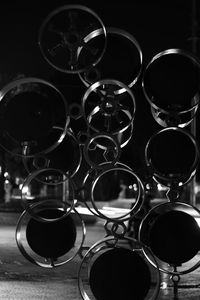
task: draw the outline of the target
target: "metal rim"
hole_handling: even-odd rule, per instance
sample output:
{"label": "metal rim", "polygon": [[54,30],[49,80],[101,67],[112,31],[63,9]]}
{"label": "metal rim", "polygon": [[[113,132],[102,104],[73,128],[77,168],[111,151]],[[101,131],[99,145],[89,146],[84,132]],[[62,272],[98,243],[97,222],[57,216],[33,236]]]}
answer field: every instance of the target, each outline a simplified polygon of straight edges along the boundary
{"label": "metal rim", "polygon": [[[140,179],[130,168],[115,166],[115,167],[104,170],[97,175],[93,181],[91,187],[91,202],[94,209],[96,211],[100,218],[113,221],[113,220],[117,222],[117,221],[121,222],[122,221],[129,220],[134,217],[134,214],[136,214],[142,206],[144,201],[144,187],[142,182]],[[135,178],[137,182],[138,188],[138,193],[136,198],[135,203],[132,207],[129,212],[127,212],[119,217],[115,218],[108,217],[99,210],[95,202],[94,195],[94,191],[95,187],[100,179],[106,174],[112,171],[118,171],[127,172],[127,173]]]}
{"label": "metal rim", "polygon": [[[116,149],[116,156],[113,160],[109,162],[110,163],[108,164],[113,166],[119,159],[121,153],[121,149],[119,144],[117,140],[111,135],[107,133],[103,133],[103,132],[101,133],[93,134],[93,135],[89,137],[84,145],[83,151],[84,155],[85,158],[87,162],[92,168],[97,169],[99,168],[102,169],[102,163],[98,164],[91,160],[88,153],[90,145],[91,144],[97,139],[99,138],[103,138],[107,139],[111,141],[115,147],[112,148]],[[108,150],[107,147],[99,145],[98,146],[98,142],[96,143],[98,148],[104,150],[104,154]],[[104,158],[106,159],[106,158],[103,153]],[[93,151],[95,151],[94,149]]]}
{"label": "metal rim", "polygon": [[[106,27],[107,36],[112,34],[121,36],[125,38],[131,42],[136,48],[138,52],[140,60],[140,64],[141,66],[135,78],[129,83],[126,85],[130,88],[133,87],[138,80],[140,76],[142,70],[143,56],[141,48],[137,40],[128,32],[122,29],[113,27]],[[88,87],[92,84],[85,80],[82,74],[83,73],[80,73],[78,74],[81,80],[84,84],[87,88]],[[117,92],[116,90],[116,94],[120,94],[126,91],[126,89],[124,88],[120,88]],[[103,31],[103,29],[98,29],[97,31],[97,35],[102,35]]]}
{"label": "metal rim", "polygon": [[[58,66],[57,66],[48,59],[43,48],[42,43],[41,41],[47,24],[51,19],[52,18],[57,15],[61,12],[65,10],[74,10],[72,9],[83,11],[88,13],[94,17],[99,23],[102,28],[104,35],[105,40],[103,49],[101,54],[100,57],[93,62],[92,65],[96,65],[101,59],[106,49],[106,42],[107,44],[106,38],[107,34],[106,29],[103,22],[99,16],[91,9],[86,6],[82,5],[64,5],[54,10],[46,17],[41,26],[39,31],[38,40],[38,44],[41,52],[46,61],[54,68],[59,71],[67,73],[75,74],[76,73],[83,72],[88,66],[75,70],[67,70]],[[93,38],[97,36],[96,35],[95,30],[94,31],[84,38],[84,42],[88,42],[89,39],[93,37]],[[78,52],[77,50],[77,54],[78,56]]]}
{"label": "metal rim", "polygon": [[[91,202],[91,192],[92,182],[97,178],[100,173],[101,175],[102,170],[105,170],[111,167],[110,164],[111,163],[102,163],[99,165],[99,169],[93,168],[89,169],[86,174],[83,180],[83,182],[82,184],[84,196],[82,197],[84,201],[84,203],[91,213],[98,217],[99,217],[99,214],[93,209],[92,209],[88,203],[89,202]],[[117,167],[126,168],[130,170],[132,169],[128,166],[120,162],[116,162],[115,166],[112,167]],[[89,187],[89,192],[85,192],[85,187]],[[100,168],[101,166],[101,170]],[[85,200],[86,199],[88,200]]]}
{"label": "metal rim", "polygon": [[[196,140],[194,136],[190,133],[183,129],[176,127],[168,127],[163,129],[152,135],[150,139],[148,141],[145,148],[145,161],[151,172],[159,183],[159,180],[163,183],[176,186],[183,185],[189,182],[194,175],[196,171],[196,168],[199,162],[199,148]],[[170,131],[174,133],[176,132],[181,134],[187,138],[188,138],[190,142],[194,148],[195,154],[192,165],[191,165],[189,170],[184,174],[179,174],[179,176],[173,175],[174,176],[165,175],[158,170],[152,163],[152,161],[151,157],[149,153],[150,149],[155,138],[166,133],[166,132],[170,132]]]}
{"label": "metal rim", "polygon": [[[142,239],[142,230],[144,226],[151,214],[152,214],[153,217],[155,211],[161,208],[168,207],[168,212],[170,208],[170,207],[174,206],[174,207],[178,206],[177,207],[181,206],[184,208],[188,208],[194,210],[200,217],[200,211],[195,207],[194,206],[184,202],[178,202],[180,201],[173,202],[167,201],[167,202],[157,205],[151,209],[148,213],[143,219],[140,225],[139,230],[139,241],[144,244],[145,244],[143,240]],[[200,265],[200,260],[196,262],[195,261],[193,266],[190,266],[186,269],[182,271],[181,270],[179,271],[175,270],[173,271],[165,269],[163,266],[160,266],[160,263],[158,263],[158,259],[156,259],[158,264],[159,265],[159,269],[160,271],[170,275],[183,275],[191,272],[197,269]],[[144,253],[147,258],[152,265],[157,268],[157,265],[151,260],[146,252],[145,247],[144,249]],[[150,225],[148,225],[148,228],[150,228]],[[148,248],[150,248],[149,245]],[[155,220],[155,215],[154,218]]]}
{"label": "metal rim", "polygon": [[[21,151],[14,154],[21,156],[32,157],[37,154],[50,151],[56,147],[61,143],[65,136],[67,132],[68,127],[70,120],[68,109],[68,106],[64,96],[63,95],[54,85],[47,81],[39,78],[31,77],[26,77],[24,78],[18,79],[11,82],[2,88],[0,92],[0,104],[3,105],[4,97],[15,88],[16,92],[19,85],[34,84],[41,84],[51,89],[58,95],[61,100],[64,109],[64,113],[65,123],[60,133],[53,144],[49,146],[45,149],[41,149],[32,153],[29,153],[30,150],[27,145],[21,145],[19,141],[11,139],[11,142],[9,142],[9,145],[15,142],[17,149],[18,147]],[[12,150],[7,147],[3,145],[1,146],[7,151],[13,154]],[[49,137],[47,137],[48,141]]]}
{"label": "metal rim", "polygon": [[64,214],[61,218],[63,218],[70,213],[71,210],[74,209],[75,202],[74,197],[74,185],[72,179],[67,176],[66,173],[62,172],[61,170],[55,169],[45,168],[47,169],[41,169],[34,172],[27,176],[25,180],[21,189],[21,203],[24,208],[32,217],[38,221],[49,222],[54,222],[60,219],[60,218],[56,219],[47,219],[39,216],[34,210],[36,206],[27,202],[27,193],[28,187],[32,180],[36,179],[41,173],[46,172],[56,172],[62,177],[63,181],[56,182],[56,183],[52,182],[48,183],[47,181],[46,185],[54,186],[63,184],[65,181],[69,181],[69,183],[73,193],[73,197],[72,195],[73,200],[69,201],[65,199],[65,195],[62,196],[64,197],[61,202],[61,200],[41,200],[36,202],[42,204],[47,203],[45,204],[51,203],[55,203],[59,202],[60,206],[65,208],[66,214]]}
{"label": "metal rim", "polygon": [[[74,259],[75,256],[80,252],[85,240],[86,232],[86,228],[83,220],[78,212],[74,209],[73,211],[76,215],[80,221],[81,228],[82,234],[82,238],[80,242],[80,245],[75,254],[61,262],[53,262],[53,264],[51,263],[48,264],[48,262],[44,263],[42,263],[39,261],[33,258],[26,250],[23,244],[23,242],[21,236],[21,232],[23,224],[22,225],[23,220],[28,214],[27,210],[23,212],[20,217],[17,223],[15,234],[15,238],[17,246],[20,251],[25,258],[30,262],[38,266],[46,268],[52,268],[61,266],[69,262]],[[37,203],[36,206],[40,205],[41,204]]]}
{"label": "metal rim", "polygon": [[[81,262],[78,273],[78,285],[79,291],[81,295],[84,300],[88,300],[93,299],[88,295],[86,290],[84,288],[84,283],[81,277],[81,273],[85,263],[90,263],[89,259],[94,257],[94,255],[99,253],[101,250],[112,249],[113,249],[118,246],[115,244],[119,241],[113,236],[109,236],[99,241],[92,246],[85,254]],[[153,293],[150,297],[150,294],[148,300],[156,300],[159,292],[160,284],[160,273],[158,268],[157,266],[156,273],[156,285]],[[123,240],[129,242],[133,242],[137,244],[139,246],[138,248],[138,252],[140,247],[142,248],[147,246],[142,245],[140,242],[135,240],[131,238],[123,237],[122,239],[118,239],[122,241]],[[146,248],[147,252],[152,256],[152,258],[156,265],[157,263],[152,252],[149,248]],[[134,249],[129,249],[130,252],[131,250],[134,254]],[[107,244],[104,247],[103,243]],[[89,271],[87,273],[89,278]],[[88,268],[89,270],[89,265]]]}
{"label": "metal rim", "polygon": [[[95,114],[102,111],[99,105],[97,105],[92,109],[88,115],[86,112],[86,102],[91,93],[94,92],[100,88],[98,87],[109,85],[119,86],[120,88],[124,88],[130,97],[132,106],[132,112],[128,111],[130,115],[130,116],[126,114],[126,118],[127,116],[129,120],[128,122],[124,127],[117,131],[116,130],[112,131],[109,131],[109,133],[116,134],[125,130],[133,123],[135,117],[136,109],[136,101],[133,93],[129,87],[128,87],[123,83],[119,81],[112,79],[103,79],[93,84],[87,89],[82,98],[82,102],[83,116],[85,120],[89,127],[90,128],[96,132],[99,130],[92,125],[91,126],[91,121],[94,114]],[[124,111],[123,108],[123,104],[121,109],[120,107],[120,111]],[[107,115],[103,113],[104,117],[105,116]]]}
{"label": "metal rim", "polygon": [[[160,52],[153,57],[147,65],[144,71],[142,81],[142,88],[145,96],[150,105],[156,109],[158,109],[165,113],[168,113],[170,110],[169,111],[163,108],[162,105],[158,106],[152,101],[152,98],[148,93],[146,89],[145,78],[146,73],[154,62],[155,62],[164,56],[172,54],[177,55],[179,55],[190,59],[192,63],[200,69],[200,62],[194,54],[193,54],[188,51],[181,49],[177,48],[173,48],[171,49],[167,49],[163,51]],[[197,91],[193,98],[194,102],[195,103],[186,109],[183,109],[179,110],[180,112],[185,113],[188,109],[191,110],[197,106],[198,104],[199,106],[199,91]]]}

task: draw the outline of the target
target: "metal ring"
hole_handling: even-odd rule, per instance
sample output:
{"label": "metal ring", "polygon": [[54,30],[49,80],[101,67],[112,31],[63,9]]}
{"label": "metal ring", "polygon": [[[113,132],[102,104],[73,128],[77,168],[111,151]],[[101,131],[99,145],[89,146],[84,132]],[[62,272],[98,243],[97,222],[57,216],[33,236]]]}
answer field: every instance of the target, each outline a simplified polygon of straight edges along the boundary
{"label": "metal ring", "polygon": [[145,150],[145,160],[148,167],[150,171],[153,175],[155,180],[160,183],[164,185],[171,186],[181,186],[189,182],[195,174],[196,170],[199,160],[199,150],[197,142],[193,135],[187,131],[183,129],[176,127],[169,127],[161,130],[153,135],[149,140],[146,145]]}
{"label": "metal ring", "polygon": [[[199,267],[200,261],[196,261],[196,256],[199,250],[199,245],[200,229],[197,220],[200,216],[200,211],[195,207],[183,202],[168,202],[170,201],[154,206],[143,219],[140,225],[139,232],[139,241],[141,242],[151,249],[155,256],[159,265],[159,270],[167,274],[182,275],[193,271]],[[157,267],[148,256],[144,248],[144,253],[152,264]],[[181,246],[181,252],[179,250]]]}
{"label": "metal ring", "polygon": [[[140,295],[141,299],[156,300],[158,295],[160,286],[160,273],[158,269],[153,268],[150,270],[146,258],[143,254],[142,245],[137,241],[133,239],[125,237],[118,240],[114,236],[109,236],[94,244],[85,254],[81,262],[78,273],[78,285],[81,296],[84,300],[97,299],[122,299],[122,297],[127,297],[131,295],[136,298]],[[133,246],[131,249],[123,247],[120,242],[130,243],[131,242]],[[149,293],[152,282],[152,277],[156,278],[153,281],[154,289]],[[128,273],[133,272],[132,275],[127,278],[127,268],[132,270]],[[147,251],[154,261],[153,254],[149,248]],[[143,281],[145,277],[146,279],[145,286]],[[105,279],[109,275],[109,280]],[[138,287],[142,284],[143,288]],[[127,283],[131,280],[131,284]],[[99,289],[99,285],[101,285],[101,289]],[[117,283],[120,279],[120,284]]]}
{"label": "metal ring", "polygon": [[[16,155],[31,157],[39,153],[50,151],[59,145],[66,134],[70,119],[69,118],[68,105],[62,93],[53,85],[45,80],[31,77],[14,80],[1,89],[0,96],[0,127],[1,144],[4,149]],[[59,131],[53,129],[59,127],[63,129]]]}
{"label": "metal ring", "polygon": [[[102,131],[107,132],[113,134],[117,134],[127,129],[133,122],[135,117],[136,107],[136,103],[135,98],[132,91],[123,83],[116,80],[110,79],[103,79],[93,84],[88,88],[83,96],[82,101],[83,115],[85,120],[89,127],[96,132]],[[122,94],[118,95],[116,93],[119,89],[119,88],[123,88],[127,91]]]}
{"label": "metal ring", "polygon": [[[98,168],[102,169],[102,163],[106,162],[113,166],[119,159],[121,153],[121,149],[119,144],[116,140],[112,135],[107,133],[101,132],[88,137],[87,141],[85,142],[83,150],[84,156],[88,164],[93,168],[98,169]],[[100,153],[97,152],[101,152],[101,155],[103,159],[103,161],[97,162],[95,162],[95,157],[99,159]],[[92,151],[93,157],[91,157],[89,153],[91,153]],[[92,146],[93,144],[93,148],[91,148]]]}
{"label": "metal ring", "polygon": [[[25,210],[35,219],[39,221],[49,222],[53,222],[57,220],[53,219],[46,219],[38,215],[37,211],[34,211],[35,207],[34,203],[40,203],[47,206],[50,204],[52,205],[58,203],[65,211],[65,215],[62,216],[62,218],[69,214],[74,207],[75,203],[74,194],[74,185],[72,179],[68,177],[65,173],[60,170],[55,169],[51,169],[45,168],[47,169],[42,169],[34,171],[34,172],[27,176],[25,180],[21,189],[21,203]],[[34,191],[30,191],[30,184],[33,183],[37,186],[36,187],[35,196]],[[47,188],[43,193],[41,190],[41,184]],[[50,194],[48,194],[48,189],[50,189]]]}
{"label": "metal ring", "polygon": [[[156,107],[151,106],[151,113],[156,122],[163,127],[177,126],[178,127],[183,128],[190,124],[194,119],[196,116],[198,111],[199,103],[193,107],[192,108],[185,111],[180,112],[172,111],[169,112],[165,110],[158,108],[160,109],[154,108]],[[199,96],[195,96],[196,99]]]}
{"label": "metal ring", "polygon": [[[130,89],[137,82],[141,72],[143,60],[142,50],[137,40],[128,32],[119,28],[109,27],[106,28],[107,36],[108,40],[106,50],[104,55],[100,62],[95,66],[86,70],[84,73],[79,73],[78,75],[87,88],[88,87],[95,82],[105,78],[105,77],[109,77],[124,82]],[[129,63],[128,67],[132,66],[131,67],[131,71],[133,74],[131,80],[127,83],[120,79],[121,78],[120,74],[116,75],[115,67],[119,62],[119,61],[123,64],[122,69],[123,66],[127,67],[126,61],[127,57],[124,60],[124,49],[122,51],[112,47],[116,44],[116,38],[120,38],[122,42],[125,40],[131,48],[136,48],[131,53],[134,57],[134,63],[133,60]],[[121,88],[115,93],[118,94],[123,93],[127,89]],[[106,74],[108,69],[114,75],[104,76],[104,70]],[[97,34],[102,36],[103,30],[98,28]],[[134,65],[136,59],[138,60],[136,66]],[[119,48],[120,40],[116,47]],[[114,38],[113,44],[112,42],[113,37]],[[126,50],[126,57],[127,55],[127,48]],[[110,56],[106,54],[109,52]],[[127,68],[125,71],[127,74]],[[91,78],[89,77],[91,73]]]}
{"label": "metal ring", "polygon": [[[133,218],[134,214],[137,213],[142,206],[144,201],[144,187],[142,182],[138,176],[129,168],[123,168],[118,166],[114,166],[116,167],[106,169],[99,173],[92,183],[91,188],[91,202],[94,209],[96,211],[100,218],[107,219],[105,220],[124,221]],[[123,176],[121,180],[119,177],[115,183],[118,190],[116,195],[116,191],[111,185],[114,181],[113,175],[111,181],[105,176],[112,172],[121,172],[127,175],[132,177],[132,179],[129,178],[128,183],[130,185],[137,184],[137,196],[134,192],[134,198],[127,198],[124,195],[124,202],[127,199],[132,199],[131,204],[128,202],[131,207],[130,209],[123,209],[122,210],[117,209],[113,217],[111,214],[105,214],[104,210],[97,208],[97,202],[96,196],[99,195],[99,191],[105,188],[105,182],[103,185],[99,183],[103,178],[107,181],[107,186],[111,191],[115,197],[119,195],[120,189],[120,182],[117,182],[124,179]],[[107,203],[112,200],[112,194],[106,199],[103,200]],[[114,198],[113,200],[116,201],[115,206],[117,203],[117,198]],[[97,191],[95,194],[95,189],[97,189]],[[130,194],[133,194],[132,190]],[[100,189],[98,191],[97,187]],[[115,215],[118,214],[118,216]]]}
{"label": "metal ring", "polygon": [[[66,257],[63,255],[55,260],[54,258],[50,258],[44,259],[46,258],[42,257],[36,253],[31,249],[29,244],[26,245],[27,241],[26,237],[23,235],[26,235],[27,226],[27,222],[26,218],[30,218],[28,219],[28,223],[31,220],[29,215],[27,211],[24,211],[21,215],[18,221],[16,228],[15,237],[18,248],[22,254],[27,260],[36,265],[41,267],[48,268],[52,268],[61,266],[67,263],[73,259],[80,252],[84,242],[86,234],[86,230],[84,222],[79,214],[76,210],[71,211],[71,213],[76,217],[80,224],[79,225],[81,229],[80,233],[77,231],[78,236],[76,236],[76,242],[80,244],[77,246],[73,247],[72,251],[70,250],[66,253]],[[56,226],[57,222],[51,223],[51,226]],[[51,238],[52,243],[54,243],[53,240],[53,235]],[[36,206],[40,206],[40,203],[37,203]],[[65,222],[65,219],[62,219],[62,223],[63,222]],[[67,218],[72,215],[69,215],[65,217]],[[62,210],[62,208],[61,208],[57,210]],[[24,225],[26,229],[23,229]],[[68,236],[67,236],[63,238],[68,238]],[[61,221],[61,217],[60,219],[59,223]],[[25,230],[25,234],[23,231]]]}
{"label": "metal ring", "polygon": [[[117,141],[120,146],[121,149],[125,147],[128,144],[132,137],[133,133],[134,126],[134,122],[131,122],[129,126],[123,130],[119,130],[121,131],[112,134],[113,138]],[[90,136],[96,133],[96,131],[95,131],[90,128],[88,130],[88,136]],[[131,118],[131,116],[129,112],[124,112],[127,116],[130,120]],[[100,131],[99,133],[101,133]],[[108,134],[107,132],[106,134]]]}
{"label": "metal ring", "polygon": [[199,105],[199,91],[200,69],[200,63],[198,58],[194,54],[184,50],[174,48],[176,49],[168,49],[159,53],[153,57],[144,70],[142,82],[142,86],[144,94],[151,107],[153,116],[158,123],[164,127],[171,126],[179,126],[184,127],[191,122],[196,114],[197,109]]}
{"label": "metal ring", "polygon": [[[82,185],[81,198],[86,206],[90,211],[93,214],[98,217],[99,217],[99,215],[94,208],[91,207],[91,189],[93,181],[100,175],[102,171],[111,168],[110,163],[101,163],[98,169],[94,168],[89,169],[86,174],[83,180]],[[116,167],[126,168],[130,170],[132,169],[128,166],[120,162],[116,162],[115,167]]]}
{"label": "metal ring", "polygon": [[[100,17],[91,9],[82,5],[64,5],[51,12],[44,20],[39,30],[38,43],[42,54],[46,61],[54,68],[59,71],[72,74],[82,72],[90,66],[95,65],[101,60],[106,48],[106,29]],[[103,35],[103,40],[94,42],[95,38],[98,38],[96,30],[102,27]],[[99,45],[101,49],[97,49]]]}

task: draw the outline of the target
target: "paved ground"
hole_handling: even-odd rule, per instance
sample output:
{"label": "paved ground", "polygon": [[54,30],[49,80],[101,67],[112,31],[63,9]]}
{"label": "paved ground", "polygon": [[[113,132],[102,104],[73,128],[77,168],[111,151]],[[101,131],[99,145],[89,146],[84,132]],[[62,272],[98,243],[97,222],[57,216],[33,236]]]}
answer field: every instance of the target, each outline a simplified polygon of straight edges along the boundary
{"label": "paved ground", "polygon": [[[30,300],[28,299],[39,300],[53,299],[56,300],[81,300],[77,282],[77,273],[82,259],[77,255],[72,261],[60,267],[51,269],[44,268],[34,265],[23,257],[16,244],[15,237],[15,226],[10,222],[9,226],[1,222],[0,233],[0,299],[13,300]],[[200,270],[196,268],[196,270],[188,274],[182,276],[179,285],[180,286],[177,299],[194,300],[200,300]],[[105,233],[102,222],[97,222],[96,224],[90,225],[91,224],[86,225],[87,233],[84,245],[89,247],[104,237]],[[172,282],[167,274],[161,274],[164,289],[161,289],[157,300],[171,299],[175,299],[173,296]],[[77,225],[78,232],[82,228]],[[197,255],[196,259],[199,260],[200,256]],[[169,283],[167,288],[164,283]],[[3,215],[1,220],[3,220]]]}
{"label": "paved ground", "polygon": [[[77,274],[81,260],[81,258],[77,255],[74,259],[63,266],[51,269],[44,268],[34,265],[23,257],[18,248],[15,241],[15,227],[12,225],[8,226],[2,225],[0,231],[0,299],[18,300],[22,299],[26,300],[31,299],[58,299],[76,300],[81,299],[78,288],[77,281]],[[91,241],[95,241],[96,234],[91,227],[89,235],[90,235]],[[91,242],[87,241],[87,245],[91,245]],[[98,232],[98,237],[101,236]],[[103,237],[103,230],[102,232],[102,237]]]}

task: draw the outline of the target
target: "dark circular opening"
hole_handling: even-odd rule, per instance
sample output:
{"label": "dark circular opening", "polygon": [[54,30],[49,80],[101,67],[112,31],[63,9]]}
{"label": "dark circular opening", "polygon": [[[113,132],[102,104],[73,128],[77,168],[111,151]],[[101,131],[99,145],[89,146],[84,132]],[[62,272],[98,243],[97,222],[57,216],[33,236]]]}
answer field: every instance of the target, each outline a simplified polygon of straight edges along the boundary
{"label": "dark circular opening", "polygon": [[147,147],[147,159],[157,174],[168,177],[177,177],[186,175],[187,176],[193,171],[194,165],[197,158],[197,151],[195,146],[192,140],[188,135],[176,130],[167,130],[162,132],[161,132],[154,136],[150,142]]}
{"label": "dark circular opening", "polygon": [[[55,260],[65,254],[73,248],[76,240],[76,227],[73,218],[68,214],[66,217],[60,220],[53,222],[40,222],[32,218],[29,221],[26,228],[26,235],[27,241],[31,249],[37,254],[43,257],[48,258]],[[62,217],[64,213],[63,211],[56,209],[46,209],[38,213],[39,216],[44,218],[51,219]]]}
{"label": "dark circular opening", "polygon": [[189,261],[191,259],[196,255],[199,250],[200,242],[200,232],[199,227],[196,221],[193,217],[186,213],[181,211],[169,211],[157,217],[156,217],[150,229],[149,238],[149,243],[150,247],[155,255],[160,259],[165,262],[169,264],[178,266],[185,262]]}
{"label": "dark circular opening", "polygon": [[25,92],[16,95],[5,105],[4,110],[4,114],[1,119],[2,126],[6,132],[16,140],[23,141],[31,141],[42,137],[47,136],[52,129],[54,118],[54,113],[49,102],[47,98],[40,94],[35,92]]}
{"label": "dark circular opening", "polygon": [[115,248],[101,254],[93,263],[90,272],[89,277],[89,281],[91,289],[94,295],[97,300],[119,300],[123,299],[130,300],[134,299],[141,300],[145,298],[150,288],[151,282],[151,275],[148,266],[141,256],[135,252],[127,249],[121,248]]}
{"label": "dark circular opening", "polygon": [[162,55],[152,62],[148,67],[145,72],[144,79],[144,86],[147,93],[152,102],[156,104],[159,107],[165,109],[180,111],[191,107],[191,100],[199,90],[200,75],[200,71],[199,67],[192,58],[188,56],[175,53],[170,54]]}

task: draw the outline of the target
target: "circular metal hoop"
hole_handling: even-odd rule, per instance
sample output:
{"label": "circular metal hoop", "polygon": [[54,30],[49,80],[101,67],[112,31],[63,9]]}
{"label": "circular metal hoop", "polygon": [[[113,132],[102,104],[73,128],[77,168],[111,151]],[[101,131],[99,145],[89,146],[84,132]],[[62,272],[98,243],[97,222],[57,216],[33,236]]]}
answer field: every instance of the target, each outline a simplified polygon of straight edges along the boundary
{"label": "circular metal hoop", "polygon": [[[109,163],[110,166],[113,166],[119,159],[121,153],[121,149],[119,144],[113,136],[107,133],[100,133],[94,134],[91,136],[89,136],[84,145],[83,151],[84,155],[85,158],[88,164],[93,168],[98,169],[98,168],[102,169],[102,163]],[[103,161],[99,160],[100,157]]]}
{"label": "circular metal hoop", "polygon": [[[110,165],[110,163],[104,163],[100,164],[98,169],[94,168],[89,169],[86,174],[83,180],[82,185],[83,189],[81,198],[83,199],[84,203],[89,210],[96,216],[99,217],[98,213],[96,211],[91,203],[91,190],[93,182],[103,171],[109,169],[113,167],[117,167],[126,168],[130,170],[132,169],[128,166],[120,162],[116,162],[115,166]],[[99,208],[102,209],[102,208],[103,207]],[[101,166],[101,170],[100,168]]]}
{"label": "circular metal hoop", "polygon": [[[122,241],[128,243],[128,239],[124,238],[119,240],[112,236],[102,239],[92,246],[86,253],[83,258],[79,269],[78,278],[78,283],[80,294],[84,300],[104,299],[115,300],[124,298],[129,299],[135,298],[143,300],[153,300],[157,298],[159,292],[160,278],[159,270],[149,269],[148,262],[143,254],[142,246],[138,241],[131,239],[133,245],[135,246],[131,249],[124,248],[120,243]],[[147,249],[152,255],[151,251]]]}
{"label": "circular metal hoop", "polygon": [[[130,88],[137,82],[139,77],[141,73],[143,58],[142,51],[140,46],[136,39],[128,32],[119,28],[109,27],[106,28],[107,36],[107,46],[104,55],[99,63],[95,66],[86,70],[85,72],[79,73],[79,77],[85,85],[87,87],[96,82],[105,78],[112,78],[123,82]],[[126,91],[124,88],[120,88],[116,93],[122,93]],[[98,29],[98,35],[104,34],[102,29]],[[128,69],[132,75],[127,76]],[[123,75],[129,78],[124,80]]]}
{"label": "circular metal hoop", "polygon": [[68,177],[61,170],[53,169],[47,169],[41,169],[34,172],[29,175],[24,182],[21,191],[21,201],[22,205],[27,212],[32,216],[32,218],[38,220],[36,221],[53,222],[60,220],[58,219],[52,219],[48,218],[46,219],[42,217],[38,214],[37,208],[38,207],[32,204],[40,203],[40,205],[49,206],[51,207],[55,205],[61,207],[66,212],[61,217],[63,218],[70,213],[70,212],[74,207],[75,203],[74,194],[74,185],[72,179]]}
{"label": "circular metal hoop", "polygon": [[153,135],[149,140],[146,145],[145,152],[145,157],[146,163],[153,175],[155,180],[164,185],[168,186],[172,186],[176,187],[181,186],[189,182],[195,174],[197,166],[199,162],[199,148],[196,140],[192,134],[185,130],[177,127],[169,127],[161,130]]}
{"label": "circular metal hoop", "polygon": [[[1,89],[0,98],[0,130],[1,144],[4,149],[13,154],[22,156],[31,157],[39,153],[50,151],[60,144],[66,134],[69,122],[70,121],[67,103],[63,95],[55,86],[48,82],[38,78],[28,77],[13,81]],[[59,132],[57,127],[62,128]]]}
{"label": "circular metal hoop", "polygon": [[[200,213],[198,209],[189,204],[176,201],[178,202],[167,202],[156,206],[151,209],[141,222],[139,230],[139,241],[141,242],[151,249],[154,254],[159,265],[159,270],[168,274],[177,275],[185,274],[191,272],[200,266],[200,261],[197,262],[196,257],[199,250],[199,245],[200,229],[196,219],[200,217]],[[155,266],[155,264],[152,260],[148,258],[148,255],[144,249],[144,252],[151,263]]]}
{"label": "circular metal hoop", "polygon": [[[53,67],[59,71],[72,74],[82,72],[89,67],[97,64],[104,54],[106,47],[106,29],[101,19],[94,11],[87,7],[82,5],[64,5],[51,12],[44,20],[40,28],[39,33],[38,41],[41,53],[47,62]],[[103,33],[100,38],[97,33],[100,27]]]}
{"label": "circular metal hoop", "polygon": [[[17,245],[20,251],[25,258],[32,263],[41,267],[48,268],[52,268],[61,266],[72,260],[80,252],[84,242],[86,234],[86,230],[85,225],[81,217],[75,209],[71,213],[64,218],[58,217],[53,219],[58,219],[60,220],[53,223],[46,223],[37,221],[31,218],[27,211],[24,211],[19,218],[16,229],[15,237]],[[49,214],[50,210],[43,207],[40,213],[48,213]],[[52,210],[53,213],[62,213],[62,208]],[[79,220],[79,231],[76,230],[76,225],[74,219],[75,216],[75,220]],[[50,254],[51,255],[55,254],[59,257],[45,257]],[[40,207],[40,202],[35,205]],[[48,246],[49,244],[49,248],[45,248]]]}
{"label": "circular metal hoop", "polygon": [[[124,221],[130,219],[136,214],[143,204],[144,198],[144,189],[143,184],[140,179],[131,169],[118,166],[115,166],[102,171],[99,173],[93,181],[91,185],[91,202],[94,209],[97,213],[99,217],[107,220]],[[102,192],[105,188],[109,189],[103,194],[108,196],[106,200],[104,195],[104,200],[108,205],[109,203],[113,204],[116,211],[113,216],[110,213],[106,215],[106,210],[105,212],[101,209],[99,209],[97,203],[100,196],[100,191]],[[127,198],[123,191],[124,185],[130,189],[130,194]],[[119,176],[120,171],[123,176]],[[134,186],[136,186],[136,191],[134,190]],[[128,204],[130,208],[126,208]],[[123,195],[120,195],[120,192],[123,193]],[[112,205],[110,205],[111,210]]]}
{"label": "circular metal hoop", "polygon": [[[105,79],[94,83],[87,89],[82,99],[83,117],[84,115],[85,120],[89,127],[96,132],[107,132],[111,134],[118,134],[123,132],[130,127],[133,122],[135,117],[136,107],[136,103],[135,98],[131,90],[123,83],[116,80],[110,79]],[[118,95],[117,92],[119,88],[124,88],[125,90],[122,95]]]}
{"label": "circular metal hoop", "polygon": [[192,53],[179,49],[168,49],[161,52],[154,56],[145,69],[142,82],[142,85],[145,96],[151,106],[152,114],[154,118],[160,125],[165,127],[170,126],[174,126],[185,127],[192,121],[196,114],[199,105],[200,75],[200,62]]}

